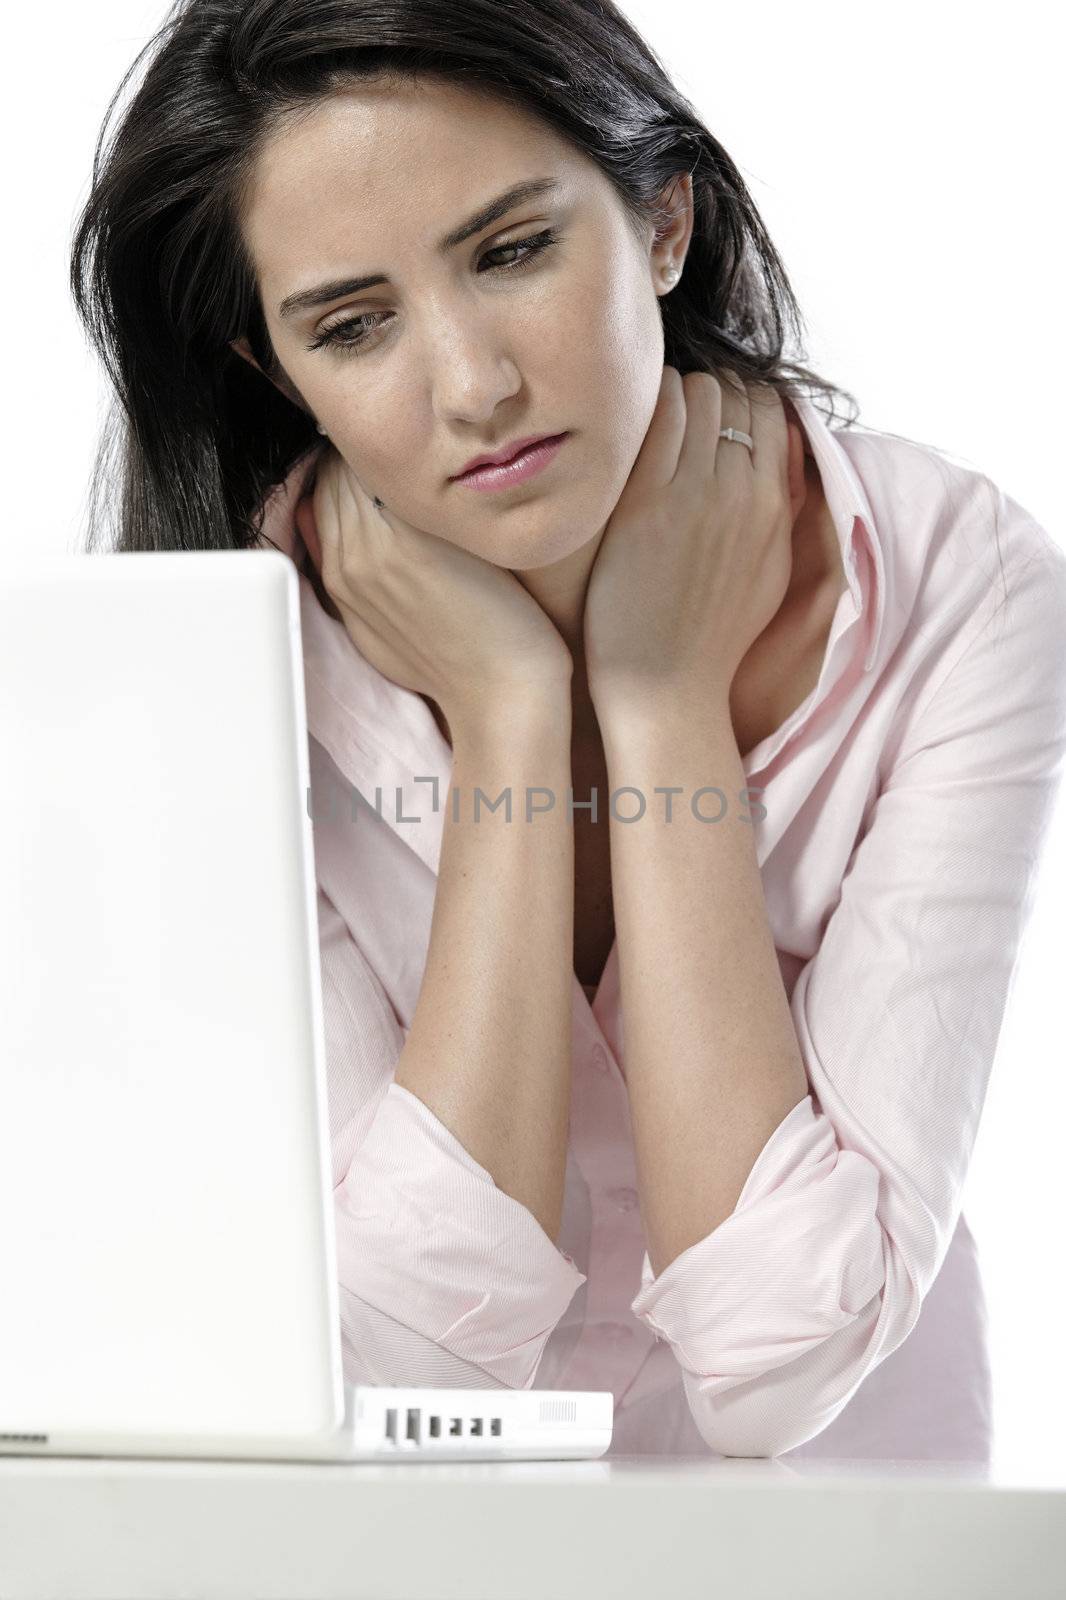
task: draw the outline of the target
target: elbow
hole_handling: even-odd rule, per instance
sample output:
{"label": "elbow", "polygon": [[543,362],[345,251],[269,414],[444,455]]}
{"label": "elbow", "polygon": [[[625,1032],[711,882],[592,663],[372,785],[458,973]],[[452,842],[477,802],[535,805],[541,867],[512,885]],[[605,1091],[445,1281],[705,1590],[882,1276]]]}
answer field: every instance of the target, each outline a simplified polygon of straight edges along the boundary
{"label": "elbow", "polygon": [[771,1220],[754,1205],[740,1211],[654,1278],[648,1266],[632,1310],[674,1348],[693,1422],[708,1449],[724,1457],[775,1457],[816,1438],[841,1413],[872,1370],[901,1345],[915,1325],[931,1275],[924,1254],[909,1238],[904,1246],[878,1215],[873,1165],[852,1154],[838,1159],[833,1171],[852,1177],[856,1204],[844,1207],[840,1197],[821,1193],[819,1207],[783,1208]]}
{"label": "elbow", "polygon": [[817,1436],[843,1407],[843,1402],[831,1415],[819,1417],[810,1412],[802,1412],[795,1408],[770,1415],[761,1405],[752,1405],[723,1416],[701,1401],[690,1399],[690,1410],[697,1430],[710,1451],[724,1458],[772,1458],[782,1455]]}
{"label": "elbow", "polygon": [[709,1449],[725,1457],[775,1457],[817,1438],[841,1413],[869,1375],[905,1339],[916,1318],[912,1302],[895,1299],[882,1288],[842,1326],[769,1369],[755,1371],[753,1361],[744,1376],[705,1374],[682,1368],[683,1382],[693,1422]]}
{"label": "elbow", "polygon": [[684,1381],[692,1421],[709,1450],[725,1458],[772,1458],[790,1451],[820,1434],[842,1411],[861,1380],[844,1380],[839,1393],[811,1392],[797,1377],[774,1374],[765,1379],[753,1379],[727,1391],[724,1397],[709,1391],[702,1381],[686,1374]]}

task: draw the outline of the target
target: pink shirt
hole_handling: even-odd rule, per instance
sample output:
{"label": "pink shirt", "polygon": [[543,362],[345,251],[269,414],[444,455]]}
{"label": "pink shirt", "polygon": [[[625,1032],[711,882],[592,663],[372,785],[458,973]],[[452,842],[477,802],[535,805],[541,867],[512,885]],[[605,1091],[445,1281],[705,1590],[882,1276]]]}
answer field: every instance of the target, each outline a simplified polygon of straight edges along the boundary
{"label": "pink shirt", "polygon": [[[415,1010],[427,952],[452,754],[426,703],[370,666],[300,572],[300,586],[344,1365],[349,1380],[383,1384],[612,1390],[616,1425],[610,1453],[988,1459],[991,1441],[990,1384],[980,1266],[960,1202],[1066,745],[1066,556],[1029,514],[980,473],[889,433],[831,429],[811,402],[797,403],[839,537],[849,585],[838,603],[818,684],[804,702],[742,761],[766,812],[753,823],[767,911],[811,1090],[766,1141],[730,1217],[654,1276],[645,1250],[626,1090],[624,1024],[616,943],[591,1000],[574,975],[572,1097],[564,1214],[557,1244],[418,1098],[392,1079]],[[308,559],[292,515],[313,451],[269,499],[263,534],[303,567]]]}

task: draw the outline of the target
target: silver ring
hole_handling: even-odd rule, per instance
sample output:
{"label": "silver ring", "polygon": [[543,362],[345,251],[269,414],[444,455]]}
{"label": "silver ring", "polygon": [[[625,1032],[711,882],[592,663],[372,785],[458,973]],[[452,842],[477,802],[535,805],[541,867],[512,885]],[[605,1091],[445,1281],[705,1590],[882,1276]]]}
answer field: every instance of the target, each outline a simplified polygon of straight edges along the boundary
{"label": "silver ring", "polygon": [[718,437],[743,444],[753,453],[754,442],[751,435],[743,431],[729,427],[720,430]]}

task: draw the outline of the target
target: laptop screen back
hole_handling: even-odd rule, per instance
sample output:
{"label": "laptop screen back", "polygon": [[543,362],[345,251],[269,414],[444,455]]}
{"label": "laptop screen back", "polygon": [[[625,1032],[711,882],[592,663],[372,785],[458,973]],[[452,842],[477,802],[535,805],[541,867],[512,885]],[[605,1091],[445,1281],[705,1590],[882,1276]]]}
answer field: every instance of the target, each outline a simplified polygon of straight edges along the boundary
{"label": "laptop screen back", "polygon": [[0,1238],[0,1432],[192,1434],[308,1431],[335,1427],[343,1416],[314,878],[297,576],[291,561],[272,551],[67,555],[0,577]]}

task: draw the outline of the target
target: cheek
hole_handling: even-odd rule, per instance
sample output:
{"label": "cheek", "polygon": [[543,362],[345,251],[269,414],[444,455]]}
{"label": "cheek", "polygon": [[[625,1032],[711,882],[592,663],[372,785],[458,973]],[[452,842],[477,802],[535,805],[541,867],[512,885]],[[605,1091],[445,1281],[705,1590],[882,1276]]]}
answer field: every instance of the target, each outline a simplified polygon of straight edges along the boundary
{"label": "cheek", "polygon": [[653,297],[650,308],[645,303],[633,306],[631,316],[612,320],[608,343],[602,348],[599,378],[599,399],[600,413],[619,449],[632,460],[639,449],[657,406],[662,384],[665,353],[662,326]]}

